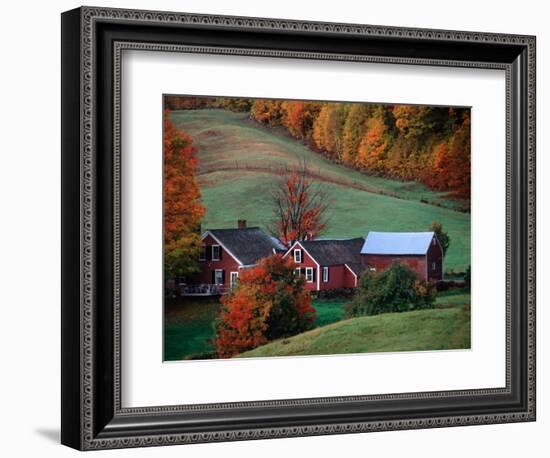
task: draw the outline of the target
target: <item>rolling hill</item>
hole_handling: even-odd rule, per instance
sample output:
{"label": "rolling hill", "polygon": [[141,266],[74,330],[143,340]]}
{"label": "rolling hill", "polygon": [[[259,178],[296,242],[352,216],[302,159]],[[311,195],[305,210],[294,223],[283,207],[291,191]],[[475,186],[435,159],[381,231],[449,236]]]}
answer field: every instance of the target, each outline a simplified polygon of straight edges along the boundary
{"label": "rolling hill", "polygon": [[370,176],[332,162],[311,150],[307,146],[285,134],[283,129],[265,128],[248,119],[247,114],[215,109],[173,111],[170,116],[176,126],[191,136],[196,147],[200,165],[198,178],[207,212],[203,222],[203,228],[235,227],[237,219],[247,219],[249,226],[258,225],[267,230],[271,224],[270,188],[275,181],[281,168],[305,160],[318,181],[322,182],[332,202],[325,237],[345,237],[366,236],[369,231],[424,231],[434,221],[440,221],[452,239],[445,261],[445,270],[464,271],[470,262],[470,215],[456,210],[461,204],[416,182],[406,182]]}
{"label": "rolling hill", "polygon": [[364,353],[371,352],[414,351],[454,349],[470,349],[470,319],[468,309],[460,306],[451,308],[424,310],[355,318],[337,322],[285,339],[278,340],[241,354],[236,357],[295,356]]}

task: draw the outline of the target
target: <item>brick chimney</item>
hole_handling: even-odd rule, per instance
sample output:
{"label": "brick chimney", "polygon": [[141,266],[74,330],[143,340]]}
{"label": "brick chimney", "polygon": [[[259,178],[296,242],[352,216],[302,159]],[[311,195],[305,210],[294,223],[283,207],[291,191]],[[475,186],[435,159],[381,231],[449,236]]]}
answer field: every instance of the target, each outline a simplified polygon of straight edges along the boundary
{"label": "brick chimney", "polygon": [[247,227],[247,220],[239,219],[238,222],[238,229],[246,229]]}

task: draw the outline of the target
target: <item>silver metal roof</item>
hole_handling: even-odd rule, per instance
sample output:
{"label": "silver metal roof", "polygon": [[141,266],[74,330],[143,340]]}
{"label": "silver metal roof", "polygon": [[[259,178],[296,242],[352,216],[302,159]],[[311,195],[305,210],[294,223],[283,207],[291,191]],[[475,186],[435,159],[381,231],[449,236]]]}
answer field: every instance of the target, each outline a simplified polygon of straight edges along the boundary
{"label": "silver metal roof", "polygon": [[366,240],[361,250],[361,254],[398,255],[423,255],[427,253],[430,244],[434,236],[434,232],[369,232]]}

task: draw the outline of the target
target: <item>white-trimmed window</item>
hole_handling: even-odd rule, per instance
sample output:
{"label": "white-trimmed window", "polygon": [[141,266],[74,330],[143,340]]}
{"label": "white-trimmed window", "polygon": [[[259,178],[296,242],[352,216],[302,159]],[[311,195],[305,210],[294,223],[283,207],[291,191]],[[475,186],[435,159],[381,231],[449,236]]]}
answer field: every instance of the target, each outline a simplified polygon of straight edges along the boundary
{"label": "white-trimmed window", "polygon": [[300,249],[295,249],[293,250],[294,262],[298,264],[301,263],[302,263],[302,250]]}
{"label": "white-trimmed window", "polygon": [[296,277],[300,277],[301,273],[301,269],[300,268],[296,268],[295,271],[295,275]]}
{"label": "white-trimmed window", "polygon": [[215,270],[214,279],[214,284],[219,285],[223,285],[224,283],[224,270],[222,269],[217,269]]}
{"label": "white-trimmed window", "polygon": [[205,261],[206,259],[206,250],[207,248],[204,244],[201,248],[199,255],[199,261]]}
{"label": "white-trimmed window", "polygon": [[230,285],[232,289],[236,285],[238,281],[239,273],[238,271],[233,271],[231,272],[230,273]]}
{"label": "white-trimmed window", "polygon": [[305,274],[306,282],[311,283],[314,281],[313,272],[313,268],[309,267],[306,267],[305,272]]}
{"label": "white-trimmed window", "polygon": [[324,266],[323,269],[323,282],[326,283],[329,281],[329,268],[328,266]]}
{"label": "white-trimmed window", "polygon": [[211,246],[212,252],[212,261],[219,261],[221,258],[220,253],[221,255],[221,249],[220,245],[213,245]]}

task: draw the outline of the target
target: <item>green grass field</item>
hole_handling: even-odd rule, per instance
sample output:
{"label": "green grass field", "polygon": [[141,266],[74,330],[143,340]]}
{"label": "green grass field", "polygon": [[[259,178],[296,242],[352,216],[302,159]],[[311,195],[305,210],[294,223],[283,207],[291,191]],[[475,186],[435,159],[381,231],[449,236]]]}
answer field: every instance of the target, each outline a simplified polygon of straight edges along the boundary
{"label": "green grass field", "polygon": [[[168,302],[166,306],[165,319],[164,360],[169,361],[179,360],[200,355],[205,355],[215,350],[213,340],[215,336],[214,321],[220,309],[220,303],[214,300],[181,298]],[[345,300],[314,300],[313,305],[317,313],[316,327],[324,326],[342,319]]]}
{"label": "green grass field", "polygon": [[470,349],[470,315],[468,307],[451,307],[381,315],[348,319],[309,331],[290,338],[275,341],[239,355],[238,357],[254,357],[347,354],[372,352],[413,351],[455,349]]}
{"label": "green grass field", "polygon": [[439,292],[436,301],[436,306],[440,307],[444,307],[461,306],[471,304],[471,295],[470,290],[459,288],[446,291]]}
{"label": "green grass field", "polygon": [[[369,176],[329,161],[300,142],[287,136],[279,129],[264,128],[247,119],[247,115],[223,110],[184,110],[172,112],[171,116],[177,127],[190,134],[197,149],[200,166],[199,183],[201,187],[203,201],[207,210],[203,223],[203,228],[216,228],[235,227],[237,219],[247,219],[249,226],[257,225],[267,230],[271,226],[272,214],[270,199],[270,190],[276,179],[275,169],[296,163],[305,158],[309,168],[321,177],[332,202],[327,229],[324,236],[333,237],[347,237],[366,236],[369,231],[425,231],[433,221],[440,221],[451,238],[451,244],[445,260],[445,270],[464,271],[470,262],[470,214],[452,210],[459,204],[415,182],[405,182]],[[437,203],[443,207],[424,203],[420,200]]]}

